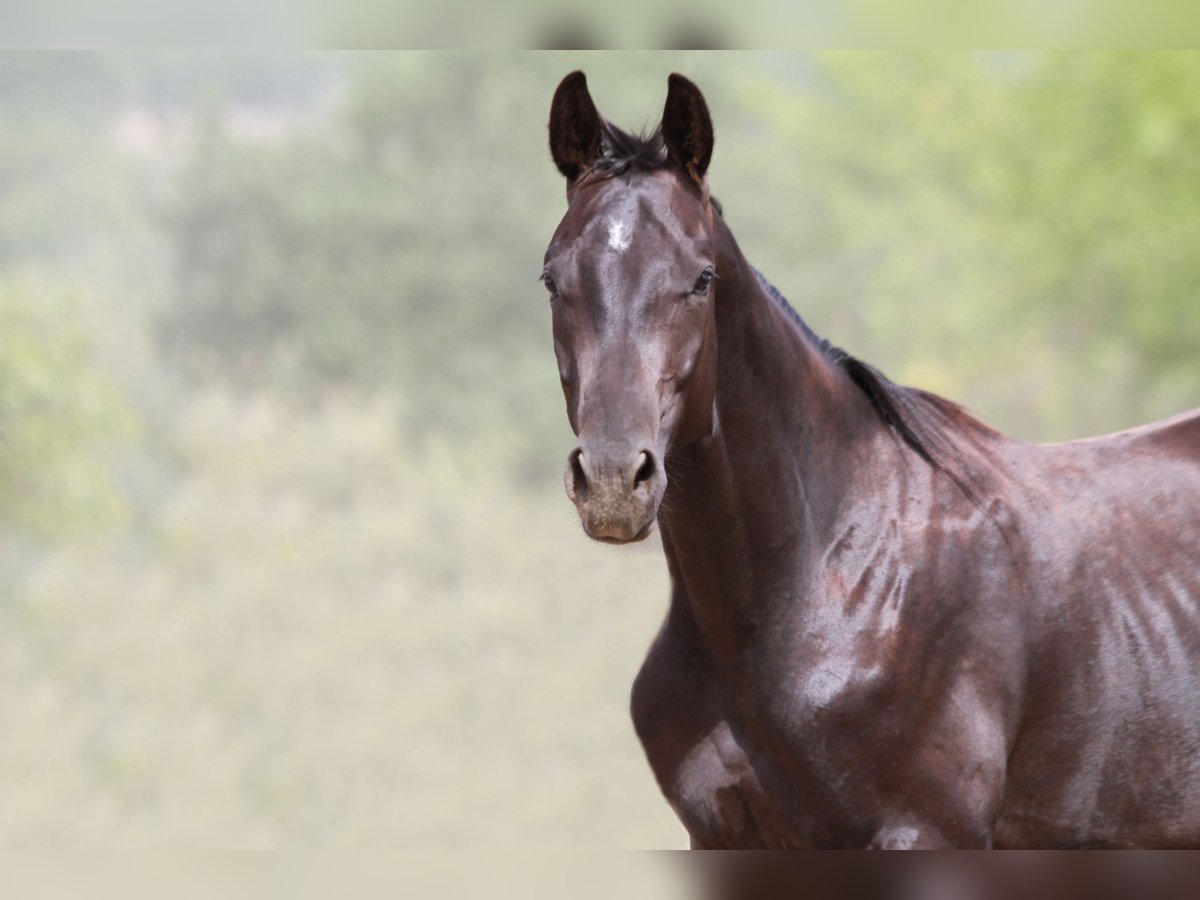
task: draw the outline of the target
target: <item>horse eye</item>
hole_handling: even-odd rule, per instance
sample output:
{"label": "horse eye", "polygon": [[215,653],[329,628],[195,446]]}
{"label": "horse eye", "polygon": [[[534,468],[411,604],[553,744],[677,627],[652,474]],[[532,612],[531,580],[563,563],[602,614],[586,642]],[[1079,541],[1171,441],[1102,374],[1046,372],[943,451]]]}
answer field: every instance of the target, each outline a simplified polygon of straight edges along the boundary
{"label": "horse eye", "polygon": [[553,279],[548,272],[543,272],[539,278],[551,295],[557,295],[557,288]]}
{"label": "horse eye", "polygon": [[701,274],[697,280],[693,288],[692,293],[698,295],[703,295],[707,293],[712,282],[717,276],[711,268],[707,268]]}

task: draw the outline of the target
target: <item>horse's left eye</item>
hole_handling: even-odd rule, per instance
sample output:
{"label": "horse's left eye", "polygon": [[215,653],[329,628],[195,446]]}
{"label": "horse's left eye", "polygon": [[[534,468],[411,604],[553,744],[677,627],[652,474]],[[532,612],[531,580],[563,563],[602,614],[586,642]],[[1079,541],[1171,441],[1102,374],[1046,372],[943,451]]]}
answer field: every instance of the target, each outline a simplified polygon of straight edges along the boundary
{"label": "horse's left eye", "polygon": [[557,287],[553,279],[548,272],[543,272],[539,278],[551,295],[557,295]]}
{"label": "horse's left eye", "polygon": [[713,280],[717,277],[715,272],[711,268],[707,268],[701,274],[697,280],[693,288],[692,293],[698,295],[706,295]]}

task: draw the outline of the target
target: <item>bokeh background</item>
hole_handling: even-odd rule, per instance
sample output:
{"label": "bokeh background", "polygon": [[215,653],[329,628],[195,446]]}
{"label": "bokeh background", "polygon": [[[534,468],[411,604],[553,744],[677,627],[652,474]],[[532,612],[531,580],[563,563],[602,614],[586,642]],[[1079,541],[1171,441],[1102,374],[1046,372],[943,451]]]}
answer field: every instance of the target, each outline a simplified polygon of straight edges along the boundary
{"label": "bokeh background", "polygon": [[743,248],[817,331],[904,382],[947,394],[1006,431],[1027,440],[1062,440],[1125,427],[1200,405],[1200,62],[1197,53],[1005,54],[555,53],[251,54],[122,52],[0,55],[0,846],[117,847],[674,847],[685,840],[648,773],[627,717],[628,687],[665,611],[668,583],[655,541],[622,550],[588,543],[560,489],[560,468],[570,445],[538,276],[544,247],[563,210],[563,185],[545,150],[548,100],[563,73],[584,67],[601,111],[626,128],[655,124],[670,70],[686,72],[706,91],[718,134],[710,181]]}

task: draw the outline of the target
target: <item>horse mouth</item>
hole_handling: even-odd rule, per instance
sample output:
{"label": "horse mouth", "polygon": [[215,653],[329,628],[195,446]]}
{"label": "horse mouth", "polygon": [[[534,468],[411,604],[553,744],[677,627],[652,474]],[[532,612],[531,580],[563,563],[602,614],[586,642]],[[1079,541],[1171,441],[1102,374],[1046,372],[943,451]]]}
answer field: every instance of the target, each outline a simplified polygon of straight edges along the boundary
{"label": "horse mouth", "polygon": [[587,500],[580,502],[577,498],[576,505],[584,531],[591,538],[599,542],[611,544],[629,544],[642,541],[650,534],[654,527],[661,497],[641,491],[619,495],[597,496],[594,492]]}
{"label": "horse mouth", "polygon": [[638,543],[646,539],[652,532],[657,518],[652,516],[640,529],[630,536],[616,535],[609,533],[598,533],[591,530],[585,522],[584,529],[590,538],[599,542],[612,545],[625,545]]}

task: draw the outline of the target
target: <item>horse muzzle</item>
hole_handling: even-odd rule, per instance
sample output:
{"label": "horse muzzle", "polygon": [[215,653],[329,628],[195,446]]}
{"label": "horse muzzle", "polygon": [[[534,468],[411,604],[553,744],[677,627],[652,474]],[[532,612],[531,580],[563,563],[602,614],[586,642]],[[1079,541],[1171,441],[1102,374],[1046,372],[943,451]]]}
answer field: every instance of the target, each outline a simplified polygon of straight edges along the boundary
{"label": "horse muzzle", "polygon": [[578,447],[569,455],[564,475],[566,493],[578,510],[585,532],[595,540],[611,543],[629,543],[644,539],[652,528],[666,485],[666,479],[655,453],[647,448],[628,453],[625,443],[601,449]]}

